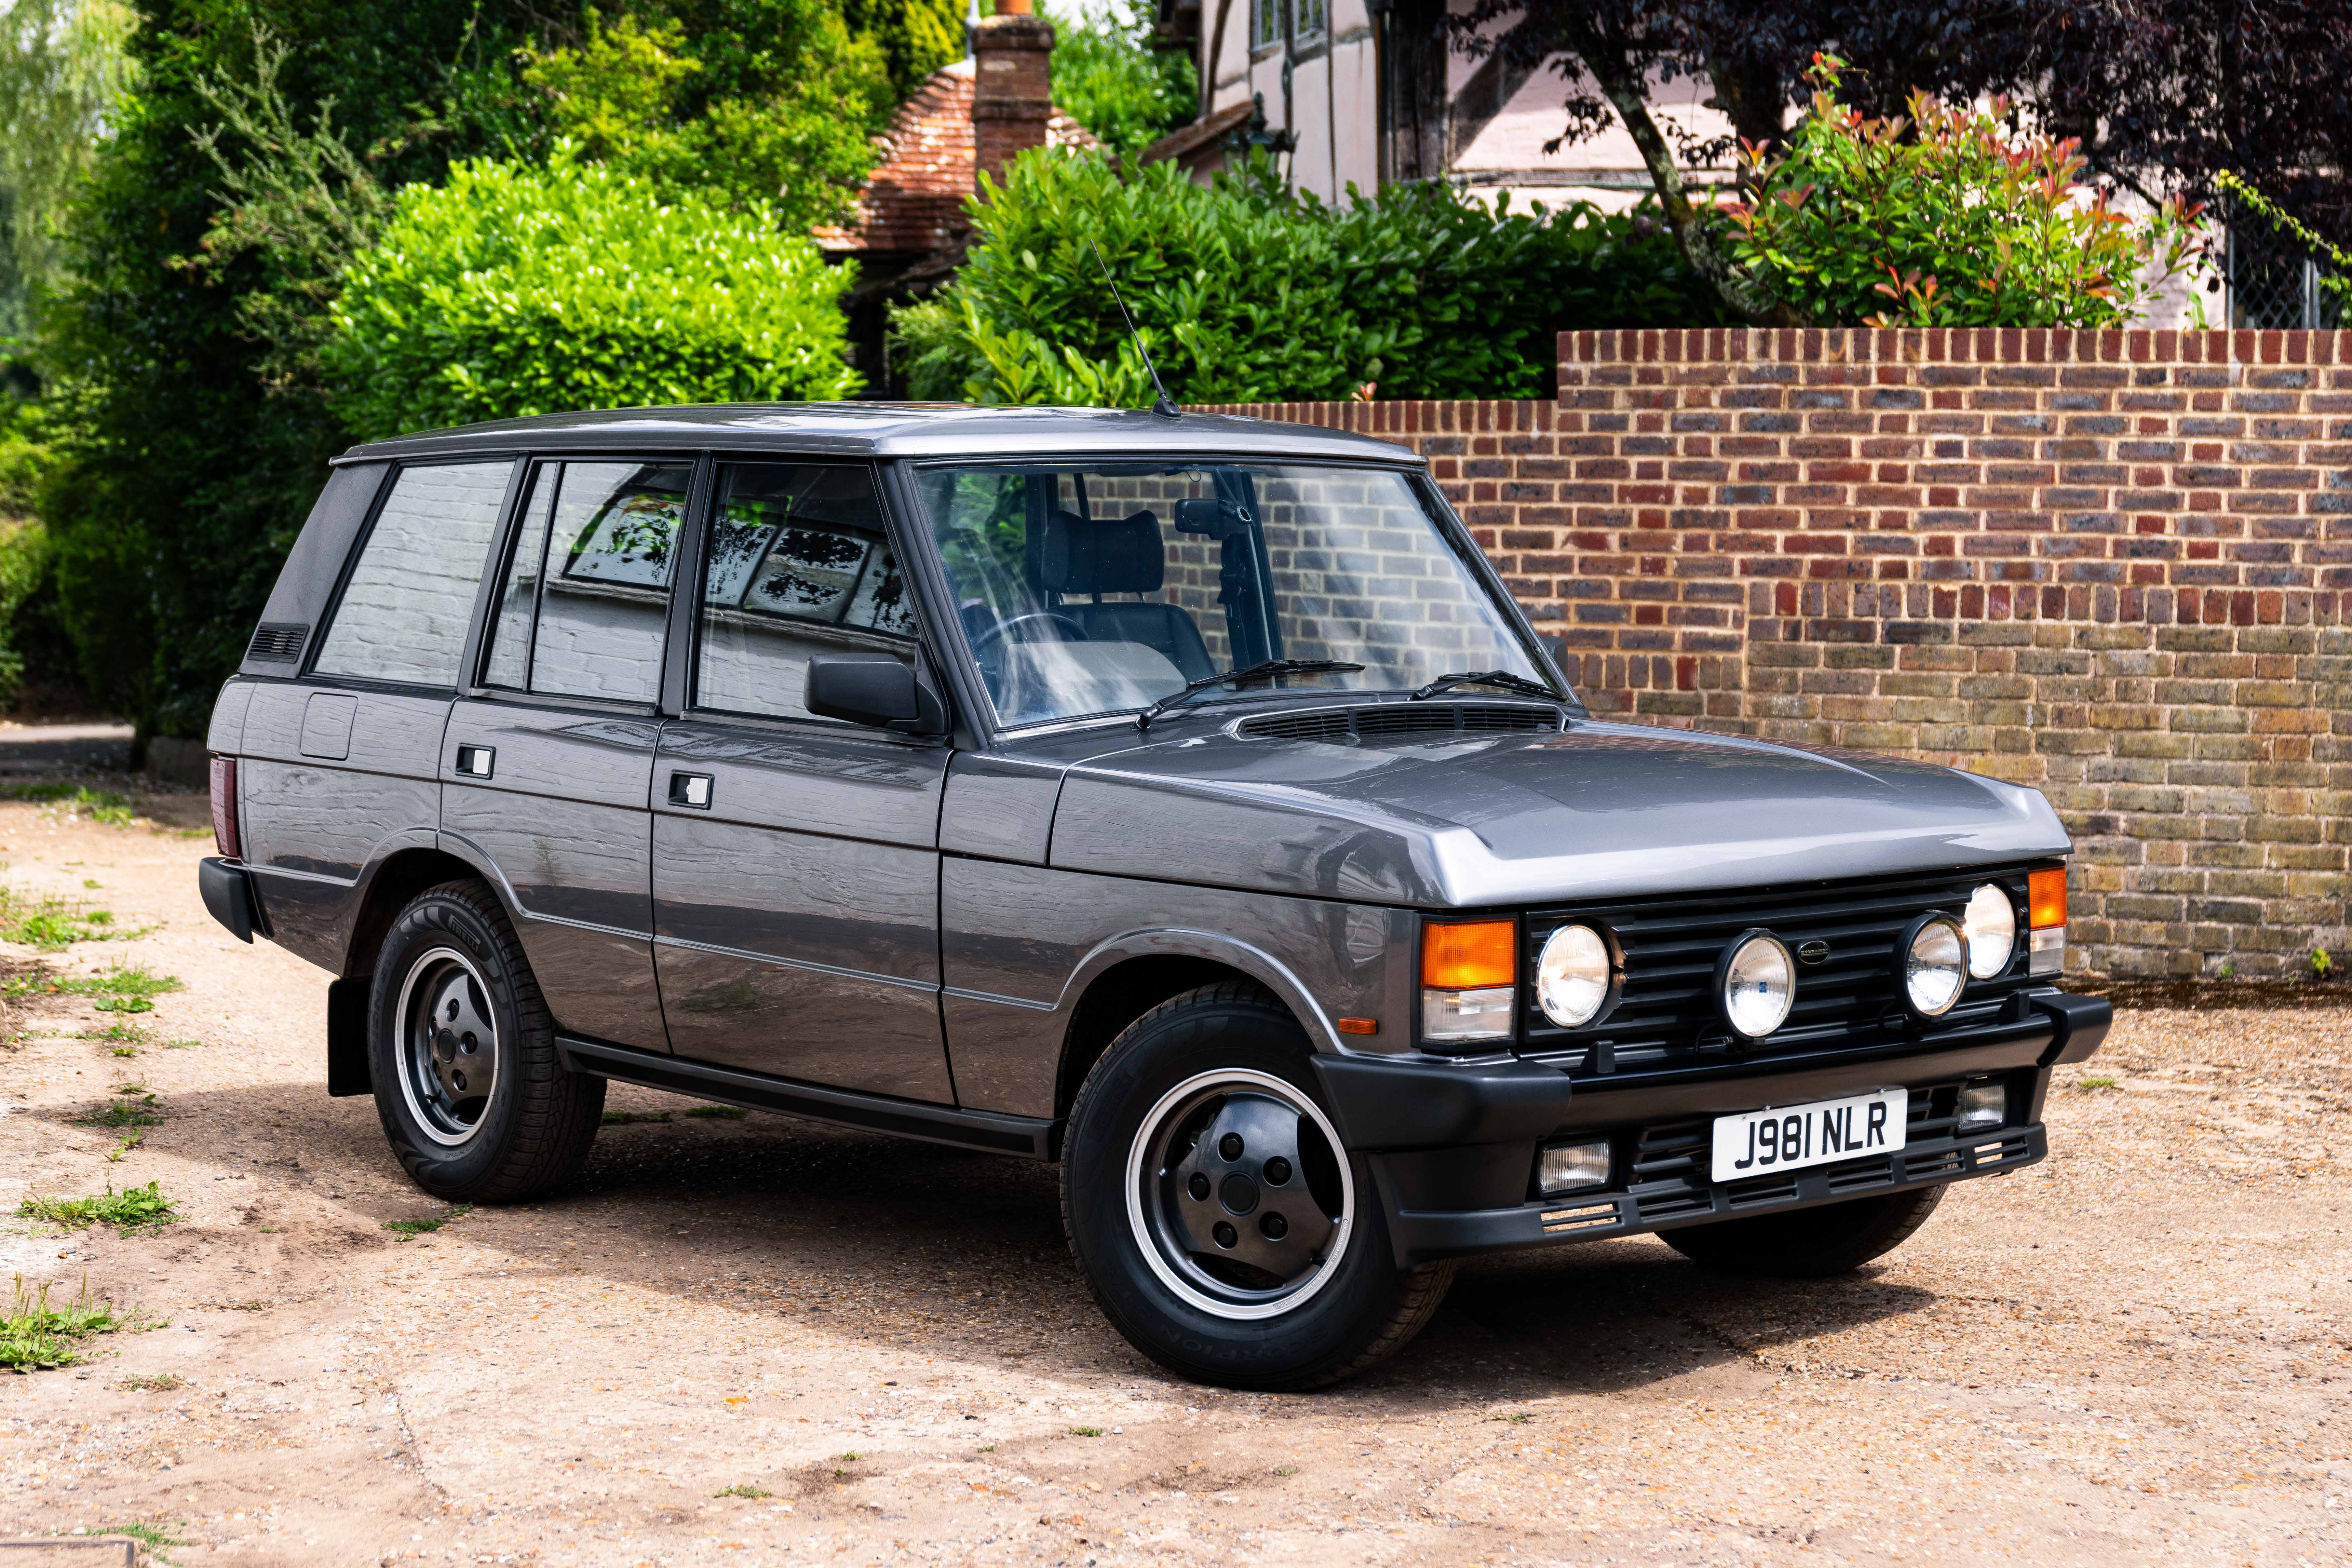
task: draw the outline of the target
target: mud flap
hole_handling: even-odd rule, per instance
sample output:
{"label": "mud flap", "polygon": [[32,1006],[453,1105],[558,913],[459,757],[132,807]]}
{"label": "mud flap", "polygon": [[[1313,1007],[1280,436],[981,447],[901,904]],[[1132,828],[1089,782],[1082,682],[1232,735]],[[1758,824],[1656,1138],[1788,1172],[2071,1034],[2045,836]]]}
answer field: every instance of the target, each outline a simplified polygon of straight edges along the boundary
{"label": "mud flap", "polygon": [[373,1088],[368,1055],[368,1008],[373,976],[361,975],[332,981],[328,987],[327,1028],[328,1064],[328,1093],[331,1098],[371,1095]]}

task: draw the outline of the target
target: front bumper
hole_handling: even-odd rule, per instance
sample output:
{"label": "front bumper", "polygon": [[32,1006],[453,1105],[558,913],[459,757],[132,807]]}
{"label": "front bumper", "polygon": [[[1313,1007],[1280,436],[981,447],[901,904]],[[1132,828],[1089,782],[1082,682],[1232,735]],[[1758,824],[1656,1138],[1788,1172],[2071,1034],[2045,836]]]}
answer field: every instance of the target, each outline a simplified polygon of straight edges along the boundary
{"label": "front bumper", "polygon": [[[2000,1020],[1835,1058],[1766,1058],[1696,1075],[1573,1081],[1554,1068],[1517,1060],[1448,1063],[1423,1059],[1322,1056],[1315,1060],[1343,1138],[1370,1164],[1401,1267],[1486,1251],[1607,1237],[1818,1205],[2021,1168],[2047,1154],[2042,1108],[2052,1068],[2087,1058],[2103,1040],[2113,1016],[2109,1003],[2053,992],[2022,993]],[[1706,1176],[1706,1131],[1716,1114],[1817,1101],[1896,1085],[1913,1092],[1907,1141],[1900,1152],[1717,1186]],[[1535,1152],[1544,1141],[1603,1138],[1612,1142],[1612,1181],[1608,1187],[1546,1200],[1531,1190]],[[1964,1080],[2001,1079],[2009,1089],[2007,1125],[1959,1137],[1937,1106]]]}

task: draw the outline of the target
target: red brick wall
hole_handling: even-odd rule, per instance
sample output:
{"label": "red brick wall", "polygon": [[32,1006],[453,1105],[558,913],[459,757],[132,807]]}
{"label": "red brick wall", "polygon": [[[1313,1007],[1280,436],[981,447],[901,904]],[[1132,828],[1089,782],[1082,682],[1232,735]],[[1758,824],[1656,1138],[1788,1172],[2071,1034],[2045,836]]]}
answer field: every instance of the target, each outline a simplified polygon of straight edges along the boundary
{"label": "red brick wall", "polygon": [[2071,963],[2107,974],[2270,973],[2299,967],[2315,944],[2352,959],[2352,332],[1853,331],[1562,333],[1558,402],[1271,405],[1234,410],[1379,434],[1420,450],[1540,627],[1565,638],[1579,685],[1596,710],[1658,722],[1920,756],[2041,787],[2075,835]]}

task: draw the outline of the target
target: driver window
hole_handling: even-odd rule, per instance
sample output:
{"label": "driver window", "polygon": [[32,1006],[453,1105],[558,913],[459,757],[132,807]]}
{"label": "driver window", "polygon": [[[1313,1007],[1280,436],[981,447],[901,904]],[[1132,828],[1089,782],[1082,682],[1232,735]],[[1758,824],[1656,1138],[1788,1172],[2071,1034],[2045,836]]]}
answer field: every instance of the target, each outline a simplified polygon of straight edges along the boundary
{"label": "driver window", "polygon": [[806,663],[814,655],[885,652],[910,660],[916,627],[905,582],[889,547],[871,471],[849,465],[723,464],[719,470],[719,499],[705,569],[696,695],[698,708],[767,717],[809,718],[801,700]]}

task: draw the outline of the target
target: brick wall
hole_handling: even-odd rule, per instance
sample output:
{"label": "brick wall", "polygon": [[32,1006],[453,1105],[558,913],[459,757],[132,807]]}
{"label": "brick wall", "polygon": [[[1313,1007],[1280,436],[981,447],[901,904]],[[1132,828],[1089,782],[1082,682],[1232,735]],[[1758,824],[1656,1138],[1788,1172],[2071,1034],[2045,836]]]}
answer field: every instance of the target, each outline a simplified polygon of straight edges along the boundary
{"label": "brick wall", "polygon": [[2071,964],[2115,975],[2275,973],[2297,967],[2313,945],[2352,945],[2352,332],[1663,331],[1562,334],[1557,403],[1260,405],[1241,411],[1380,434],[1420,450],[1540,627],[1564,637],[1579,685],[1595,710],[1657,722],[1920,756],[2041,787],[2075,835]]}

